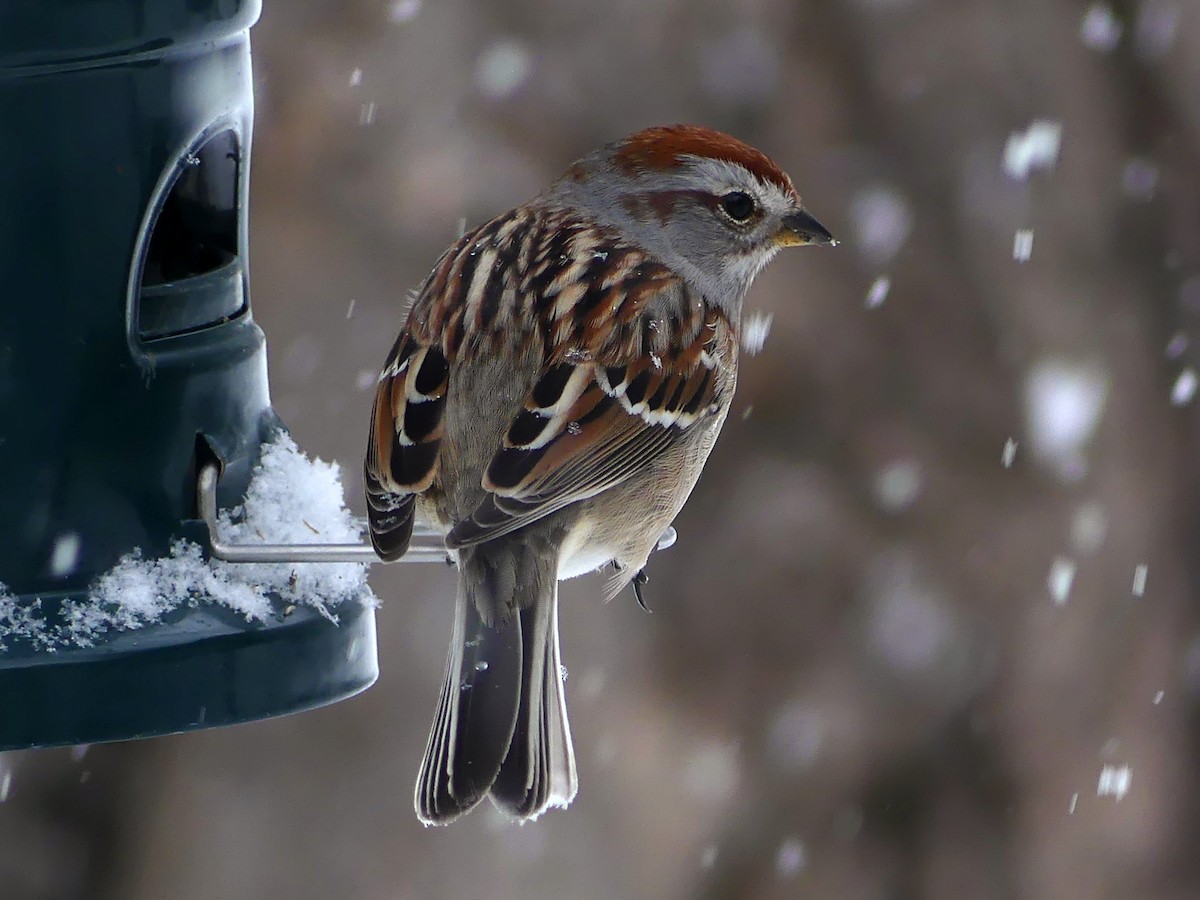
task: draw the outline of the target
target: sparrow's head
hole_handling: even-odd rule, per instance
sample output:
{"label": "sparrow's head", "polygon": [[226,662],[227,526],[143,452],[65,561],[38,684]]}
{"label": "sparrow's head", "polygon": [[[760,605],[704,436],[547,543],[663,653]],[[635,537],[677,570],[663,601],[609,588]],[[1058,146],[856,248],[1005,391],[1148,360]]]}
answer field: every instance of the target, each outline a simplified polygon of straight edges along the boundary
{"label": "sparrow's head", "polygon": [[551,196],[581,209],[602,224],[617,228],[625,237],[658,257],[716,303],[739,305],[754,277],[783,246],[836,243],[827,230],[803,208],[790,179],[767,155],[721,132],[699,126],[673,125],[646,129],[605,147],[574,164],[556,184]]}

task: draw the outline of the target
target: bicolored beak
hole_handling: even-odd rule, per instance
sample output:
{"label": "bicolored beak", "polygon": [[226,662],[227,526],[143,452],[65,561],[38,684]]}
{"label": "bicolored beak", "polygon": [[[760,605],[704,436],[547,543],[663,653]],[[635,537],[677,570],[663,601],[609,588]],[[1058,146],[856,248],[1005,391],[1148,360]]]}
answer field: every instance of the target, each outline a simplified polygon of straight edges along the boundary
{"label": "bicolored beak", "polygon": [[803,209],[796,209],[783,217],[781,228],[774,237],[775,243],[781,247],[815,244],[837,245],[836,241],[825,227],[820,224],[813,216]]}

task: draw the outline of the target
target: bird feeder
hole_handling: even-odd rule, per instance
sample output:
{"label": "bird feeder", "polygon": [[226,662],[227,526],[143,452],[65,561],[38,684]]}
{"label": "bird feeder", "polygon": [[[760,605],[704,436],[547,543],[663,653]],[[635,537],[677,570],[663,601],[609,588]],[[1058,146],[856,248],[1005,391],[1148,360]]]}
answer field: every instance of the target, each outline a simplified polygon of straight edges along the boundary
{"label": "bird feeder", "polygon": [[[253,110],[249,32],[260,11],[260,0],[94,0],[69,4],[15,3],[0,12],[0,175],[0,583],[10,616],[28,616],[53,631],[71,625],[99,577],[136,549],[147,559],[168,555],[176,541],[189,539],[211,552],[209,528],[219,509],[240,504],[265,439],[281,427],[270,405],[264,335],[251,316],[247,271],[247,194]],[[115,740],[235,723],[311,708],[353,695],[377,677],[373,608],[366,603],[344,603],[332,614],[306,606],[282,608],[256,622],[209,601],[201,589],[179,608],[148,626],[93,634],[85,646],[39,643],[17,628],[0,631],[0,749]],[[325,548],[325,558],[370,558],[366,549]],[[277,558],[312,559],[303,549],[276,548]],[[226,555],[255,551],[218,545]]]}

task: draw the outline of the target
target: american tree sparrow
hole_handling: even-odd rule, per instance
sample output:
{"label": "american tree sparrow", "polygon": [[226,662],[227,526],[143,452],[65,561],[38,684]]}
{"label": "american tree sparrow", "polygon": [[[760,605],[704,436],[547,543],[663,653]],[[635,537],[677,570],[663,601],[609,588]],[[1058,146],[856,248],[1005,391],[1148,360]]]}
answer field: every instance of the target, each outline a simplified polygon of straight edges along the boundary
{"label": "american tree sparrow", "polygon": [[372,414],[365,470],[371,539],[379,557],[390,562],[406,553],[416,512],[444,529],[459,572],[455,622],[444,685],[414,793],[417,813],[424,823],[448,823],[486,797],[517,819],[533,818],[551,806],[568,806],[577,791],[577,777],[561,678],[557,617],[557,582],[614,563],[609,596],[639,576],[653,547],[683,506],[722,427],[734,392],[742,302],[753,279],[782,246],[833,243],[830,235],[802,206],[789,177],[763,153],[727,135],[703,127],[681,125],[646,129],[582,158],[541,195],[466,234],[444,253],[417,293],[379,378]]}

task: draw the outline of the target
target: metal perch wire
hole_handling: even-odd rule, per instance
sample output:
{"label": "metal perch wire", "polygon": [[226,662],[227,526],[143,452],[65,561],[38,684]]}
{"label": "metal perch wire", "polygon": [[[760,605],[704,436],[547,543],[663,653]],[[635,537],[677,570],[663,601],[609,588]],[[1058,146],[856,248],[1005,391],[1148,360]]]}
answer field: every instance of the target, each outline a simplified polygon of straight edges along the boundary
{"label": "metal perch wire", "polygon": [[[324,563],[376,563],[381,561],[370,544],[308,544],[229,544],[218,539],[216,490],[219,477],[219,466],[211,461],[200,467],[197,479],[197,504],[208,534],[208,549],[213,557],[226,562],[241,563],[319,562]],[[397,562],[430,562],[453,563],[453,558],[444,546],[442,533],[423,524],[414,526],[413,541],[406,554]],[[667,549],[675,543],[678,535],[673,527],[668,527],[657,544],[656,551]]]}

